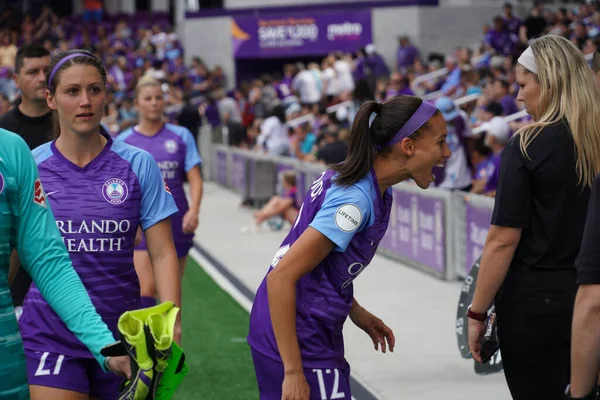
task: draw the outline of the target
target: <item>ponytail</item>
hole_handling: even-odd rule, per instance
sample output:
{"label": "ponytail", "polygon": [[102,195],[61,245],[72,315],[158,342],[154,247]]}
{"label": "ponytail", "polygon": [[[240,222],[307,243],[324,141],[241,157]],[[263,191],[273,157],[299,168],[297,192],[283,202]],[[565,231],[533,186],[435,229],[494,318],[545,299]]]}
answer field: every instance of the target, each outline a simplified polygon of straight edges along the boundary
{"label": "ponytail", "polygon": [[376,145],[371,134],[369,123],[371,114],[375,113],[375,119],[381,111],[382,105],[373,101],[367,101],[361,105],[354,120],[350,137],[347,157],[343,163],[332,166],[331,169],[337,172],[336,183],[345,186],[352,185],[364,177],[371,169],[376,156]]}

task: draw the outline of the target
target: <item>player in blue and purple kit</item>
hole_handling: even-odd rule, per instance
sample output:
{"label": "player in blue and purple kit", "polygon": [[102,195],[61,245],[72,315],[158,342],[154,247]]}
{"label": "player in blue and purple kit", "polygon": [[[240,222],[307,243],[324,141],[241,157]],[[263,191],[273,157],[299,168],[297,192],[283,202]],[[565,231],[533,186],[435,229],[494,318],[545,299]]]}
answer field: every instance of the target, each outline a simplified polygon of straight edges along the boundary
{"label": "player in blue and purple kit", "polygon": [[[121,133],[117,138],[147,151],[154,157],[160,168],[163,176],[171,191],[179,212],[171,217],[173,236],[179,262],[180,271],[182,277],[186,265],[188,252],[193,245],[194,233],[198,225],[199,212],[203,189],[203,183],[200,171],[201,160],[193,135],[187,128],[170,124],[164,122],[165,101],[160,82],[152,78],[143,78],[138,82],[135,92],[135,101],[139,117],[139,124]],[[142,240],[135,250],[134,258],[136,270],[139,276],[143,306],[147,307],[155,304],[156,291],[152,267],[148,253],[146,241]],[[191,205],[187,201],[183,186],[186,175],[190,185]]]}
{"label": "player in blue and purple kit", "polygon": [[354,121],[347,160],[320,175],[308,192],[292,229],[275,255],[267,274],[257,292],[251,313],[248,339],[252,352],[261,400],[351,399],[349,382],[350,368],[344,357],[342,329],[347,316],[370,336],[376,349],[393,351],[395,340],[391,329],[379,319],[359,305],[353,296],[353,281],[371,261],[382,238],[387,230],[392,202],[391,186],[410,178],[425,190],[434,180],[432,169],[450,157],[451,153],[445,141],[447,130],[443,116],[433,105],[411,96],[397,96],[382,104],[367,102],[361,106]]}
{"label": "player in blue and purple kit", "polygon": [[[171,239],[170,216],[178,210],[151,154],[121,142],[113,142],[109,136],[100,132],[100,123],[107,100],[106,73],[100,61],[87,51],[75,50],[55,56],[49,67],[46,96],[49,107],[55,112],[55,141],[38,147],[33,152],[42,182],[64,243],[74,267],[100,316],[116,337],[118,318],[126,311],[140,308],[140,287],[133,264],[134,242],[138,225],[145,231],[159,285],[159,294],[162,300],[180,304],[180,285],[175,248]],[[114,400],[119,390],[120,379],[103,373],[90,352],[67,328],[48,304],[34,283],[30,289],[24,302],[23,315],[19,322],[24,345],[32,400],[85,399]],[[180,338],[181,327],[178,323],[176,341]]]}

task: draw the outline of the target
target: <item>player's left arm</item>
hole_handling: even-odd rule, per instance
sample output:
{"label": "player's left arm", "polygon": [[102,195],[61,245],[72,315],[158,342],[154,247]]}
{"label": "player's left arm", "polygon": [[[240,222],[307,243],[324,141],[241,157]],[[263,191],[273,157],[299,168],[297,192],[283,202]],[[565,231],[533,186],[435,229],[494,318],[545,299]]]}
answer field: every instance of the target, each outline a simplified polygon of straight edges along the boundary
{"label": "player's left arm", "polygon": [[195,140],[190,131],[186,130],[182,136],[185,143],[186,150],[185,161],[185,169],[190,187],[190,191],[191,201],[188,212],[184,216],[182,229],[184,233],[192,233],[197,229],[201,202],[203,195],[203,181],[200,170],[202,163],[196,144]]}
{"label": "player's left arm", "polygon": [[[149,153],[142,151],[137,155],[140,161],[136,165],[142,195],[141,204],[141,215],[140,224],[145,235],[148,251],[153,268],[158,295],[161,301],[171,301],[181,308],[181,280],[178,261],[173,239],[170,217],[178,211],[170,191],[162,177],[159,167]],[[179,319],[175,329],[175,340],[179,343],[181,335],[181,324]]]}

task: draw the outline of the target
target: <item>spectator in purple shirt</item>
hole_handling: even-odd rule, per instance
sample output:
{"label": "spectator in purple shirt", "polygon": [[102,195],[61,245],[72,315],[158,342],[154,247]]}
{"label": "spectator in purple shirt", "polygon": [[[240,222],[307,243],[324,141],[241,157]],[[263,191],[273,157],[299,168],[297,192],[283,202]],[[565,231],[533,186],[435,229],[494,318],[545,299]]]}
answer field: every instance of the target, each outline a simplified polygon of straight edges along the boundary
{"label": "spectator in purple shirt", "polygon": [[397,95],[415,95],[410,88],[408,80],[406,76],[398,72],[396,72],[391,75],[388,89],[386,93],[385,100],[391,99]]}
{"label": "spectator in purple shirt", "polygon": [[515,98],[509,94],[510,85],[506,80],[502,79],[496,79],[492,85],[491,92],[493,100],[497,101],[502,107],[503,115],[506,116],[513,114],[519,111],[518,107],[517,107]]}
{"label": "spectator in purple shirt", "polygon": [[485,137],[485,143],[492,151],[492,155],[486,167],[486,181],[483,193],[488,196],[494,197],[498,183],[498,176],[502,153],[511,135],[511,131],[507,122],[502,117],[495,117],[487,123],[482,126],[486,132]]}
{"label": "spectator in purple shirt", "polygon": [[503,8],[504,14],[504,21],[505,25],[511,33],[518,36],[520,28],[522,24],[521,19],[514,15],[513,10],[512,3],[505,3]]}
{"label": "spectator in purple shirt", "polygon": [[494,17],[494,28],[489,30],[486,34],[484,40],[484,44],[498,53],[504,56],[510,55],[514,52],[518,39],[516,35],[510,32],[509,28],[505,24],[505,20],[500,16]]}
{"label": "spectator in purple shirt", "polygon": [[416,46],[412,44],[407,36],[400,36],[398,40],[399,40],[399,46],[397,51],[396,60],[396,65],[398,70],[406,69],[413,66],[416,60],[420,59],[420,53]]}

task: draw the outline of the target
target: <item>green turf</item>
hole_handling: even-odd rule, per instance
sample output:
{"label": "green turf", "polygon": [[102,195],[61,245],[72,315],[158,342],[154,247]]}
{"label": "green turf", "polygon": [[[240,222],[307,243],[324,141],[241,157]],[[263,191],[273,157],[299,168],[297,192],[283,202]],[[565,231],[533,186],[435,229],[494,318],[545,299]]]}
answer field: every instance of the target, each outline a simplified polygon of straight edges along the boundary
{"label": "green turf", "polygon": [[248,331],[249,315],[200,268],[193,260],[189,259],[182,284],[183,297],[182,308],[183,337],[182,344],[190,371],[174,396],[174,400],[250,400],[259,398],[250,349],[245,340]]}

